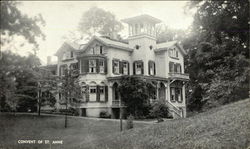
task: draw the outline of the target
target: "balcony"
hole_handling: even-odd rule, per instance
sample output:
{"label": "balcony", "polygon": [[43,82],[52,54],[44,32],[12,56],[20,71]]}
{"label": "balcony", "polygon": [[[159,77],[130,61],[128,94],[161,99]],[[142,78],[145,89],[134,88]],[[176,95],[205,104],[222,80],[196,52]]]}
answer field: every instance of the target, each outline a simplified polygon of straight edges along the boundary
{"label": "balcony", "polygon": [[172,72],[170,73],[169,74],[169,78],[172,79],[183,80],[187,80],[185,81],[189,80],[189,74],[182,73]]}
{"label": "balcony", "polygon": [[123,101],[117,100],[113,100],[112,103],[112,107],[125,107],[125,105]]}

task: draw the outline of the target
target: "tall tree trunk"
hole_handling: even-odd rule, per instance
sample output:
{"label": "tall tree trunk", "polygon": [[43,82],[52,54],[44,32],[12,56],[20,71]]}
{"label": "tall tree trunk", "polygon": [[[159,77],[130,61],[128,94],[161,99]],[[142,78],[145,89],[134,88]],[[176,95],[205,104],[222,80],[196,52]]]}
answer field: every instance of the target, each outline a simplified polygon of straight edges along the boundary
{"label": "tall tree trunk", "polygon": [[68,124],[67,116],[68,102],[68,97],[66,97],[66,108],[65,112],[66,110],[65,115],[65,128],[67,128],[67,122]]}

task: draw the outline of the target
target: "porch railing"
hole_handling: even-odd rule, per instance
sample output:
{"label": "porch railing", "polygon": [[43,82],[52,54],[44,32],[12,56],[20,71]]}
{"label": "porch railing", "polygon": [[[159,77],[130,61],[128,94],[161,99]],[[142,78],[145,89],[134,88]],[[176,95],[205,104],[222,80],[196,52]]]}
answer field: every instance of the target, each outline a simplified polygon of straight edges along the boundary
{"label": "porch railing", "polygon": [[182,118],[183,116],[183,111],[181,110],[177,107],[168,101],[166,101],[166,103],[170,109],[168,110],[173,111],[177,116],[178,114],[178,117]]}
{"label": "porch railing", "polygon": [[189,80],[189,75],[185,73],[184,73],[170,72],[169,75],[170,78],[179,78],[187,80]]}

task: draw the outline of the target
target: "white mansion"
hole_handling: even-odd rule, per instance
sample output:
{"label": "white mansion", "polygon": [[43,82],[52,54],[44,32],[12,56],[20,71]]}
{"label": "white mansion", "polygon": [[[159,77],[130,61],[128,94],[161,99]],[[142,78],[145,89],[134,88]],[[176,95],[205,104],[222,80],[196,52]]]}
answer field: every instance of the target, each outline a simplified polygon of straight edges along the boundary
{"label": "white mansion", "polygon": [[[87,44],[81,45],[65,42],[55,54],[58,58],[57,69],[57,75],[63,75],[65,68],[72,66],[78,68],[81,76],[79,78],[82,89],[82,101],[78,107],[82,116],[99,117],[100,112],[108,112],[114,118],[119,118],[119,107],[123,106],[118,91],[119,81],[122,75],[133,75],[147,79],[152,80],[157,83],[156,99],[151,100],[162,100],[166,102],[170,109],[174,117],[186,117],[186,111],[185,84],[189,79],[189,76],[184,73],[184,56],[186,53],[180,44],[176,41],[161,43],[156,43],[156,36],[155,25],[161,21],[148,15],[139,16],[122,20],[124,22],[128,24],[129,32],[129,36],[125,43],[123,42],[106,37],[100,37],[94,36]],[[56,107],[60,108],[60,103],[57,101]],[[61,98],[61,94],[58,94],[57,99]]]}

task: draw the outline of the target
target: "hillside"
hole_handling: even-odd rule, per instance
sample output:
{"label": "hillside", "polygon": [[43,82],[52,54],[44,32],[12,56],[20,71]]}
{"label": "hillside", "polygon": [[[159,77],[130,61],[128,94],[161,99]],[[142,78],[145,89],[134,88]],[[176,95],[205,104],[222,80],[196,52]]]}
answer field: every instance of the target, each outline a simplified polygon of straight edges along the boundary
{"label": "hillside", "polygon": [[241,101],[210,110],[210,111],[188,118],[176,120],[168,121],[158,124],[144,128],[139,129],[135,129],[124,132],[121,134],[116,134],[110,137],[106,137],[100,140],[95,140],[90,143],[81,145],[81,148],[92,148],[123,149],[174,149],[178,148],[191,149],[197,148],[201,149],[212,149],[214,148],[219,149],[221,148],[228,149],[232,148],[237,149],[245,149],[250,146],[250,99],[246,99]]}

